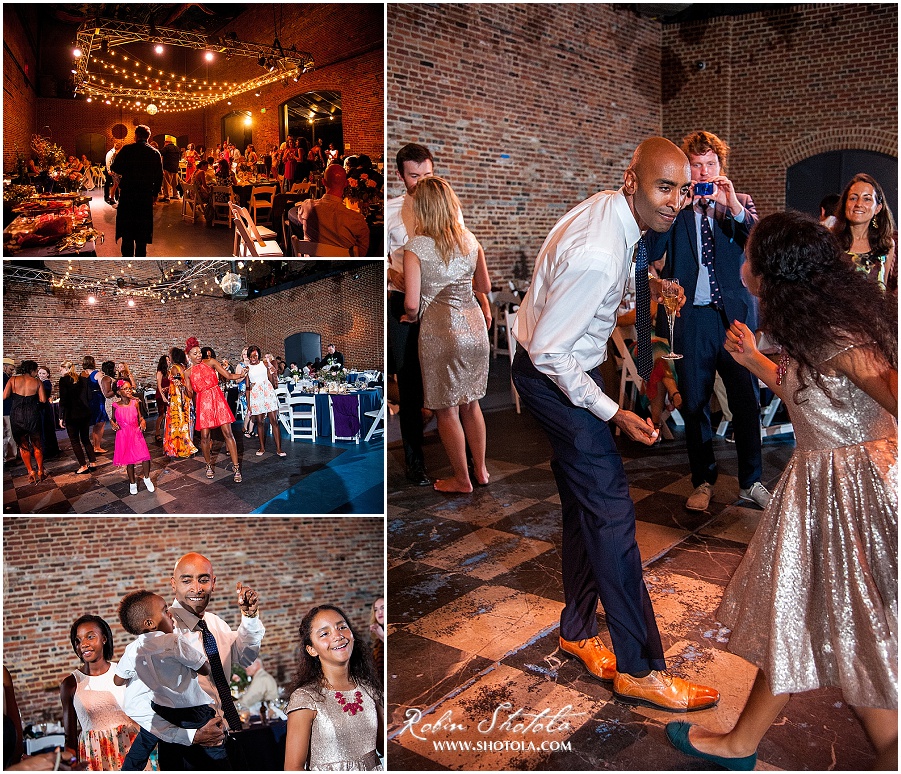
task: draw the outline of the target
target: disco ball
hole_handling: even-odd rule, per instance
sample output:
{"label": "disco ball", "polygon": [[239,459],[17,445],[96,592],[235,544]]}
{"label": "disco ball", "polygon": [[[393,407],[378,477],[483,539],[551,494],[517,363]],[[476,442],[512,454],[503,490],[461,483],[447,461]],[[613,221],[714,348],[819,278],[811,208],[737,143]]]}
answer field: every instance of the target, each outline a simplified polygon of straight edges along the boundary
{"label": "disco ball", "polygon": [[232,295],[241,289],[241,280],[238,274],[230,273],[226,273],[220,282],[220,286],[223,292],[229,295]]}
{"label": "disco ball", "polygon": [[152,115],[156,115],[158,112],[158,107],[154,104],[152,103],[147,106],[147,110],[148,114]]}

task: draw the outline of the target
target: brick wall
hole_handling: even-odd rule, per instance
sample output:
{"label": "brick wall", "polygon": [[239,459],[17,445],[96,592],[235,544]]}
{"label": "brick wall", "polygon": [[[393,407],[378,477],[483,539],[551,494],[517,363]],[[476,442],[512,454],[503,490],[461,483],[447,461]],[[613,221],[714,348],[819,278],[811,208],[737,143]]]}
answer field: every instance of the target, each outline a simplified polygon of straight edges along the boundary
{"label": "brick wall", "polygon": [[572,206],[601,189],[619,187],[633,149],[642,139],[661,133],[660,23],[640,18],[621,4],[388,4],[388,114],[387,155],[390,196],[403,193],[394,173],[393,159],[398,149],[408,141],[429,145],[436,159],[436,172],[448,178],[460,198],[467,224],[484,246],[489,269],[495,280],[510,276],[521,251],[531,263],[552,225]]}
{"label": "brick wall", "polygon": [[31,137],[36,131],[36,54],[28,42],[25,30],[30,29],[33,37],[37,22],[37,6],[33,4],[9,4],[3,7],[3,111],[5,116],[15,116],[15,120],[3,120],[3,170],[12,171],[15,167],[16,151],[20,150],[28,156],[30,149]]}
{"label": "brick wall", "polygon": [[127,519],[89,518],[4,518],[4,663],[13,675],[19,707],[25,722],[37,722],[45,711],[50,719],[61,720],[58,683],[79,664],[68,640],[70,624],[85,612],[100,615],[112,628],[117,659],[132,638],[121,627],[115,614],[120,597],[142,586],[173,599],[168,580],[177,558],[189,551],[200,552],[212,561],[218,587],[209,609],[235,627],[240,618],[232,597],[237,580],[253,587],[260,594],[260,616],[266,628],[261,654],[269,671],[283,685],[291,680],[296,662],[297,627],[304,613],[315,604],[330,603],[342,607],[367,641],[370,604],[383,593],[384,521],[380,518],[229,518],[203,521],[159,516]]}
{"label": "brick wall", "polygon": [[[784,208],[786,168],[803,159],[827,151],[855,148],[876,151],[897,157],[897,93],[898,7],[894,4],[800,4],[783,9],[663,27],[663,131],[675,143],[692,130],[702,128],[715,132],[733,146],[729,173],[739,190],[751,193],[762,216]],[[707,69],[697,70],[697,61],[705,61]]]}
{"label": "brick wall", "polygon": [[[384,42],[383,4],[348,4],[276,4],[282,17],[280,41],[285,49],[292,45],[313,55],[316,67],[296,83],[291,80],[284,86],[279,82],[263,88],[258,99],[252,91],[235,97],[230,106],[224,103],[182,113],[162,113],[152,117],[145,112],[79,100],[36,98],[33,85],[24,83],[18,67],[24,62],[34,69],[34,54],[26,44],[17,14],[5,11],[4,86],[4,114],[17,116],[17,121],[4,121],[4,169],[12,169],[16,143],[29,142],[35,126],[50,125],[54,142],[73,154],[76,134],[95,132],[107,136],[107,147],[113,147],[112,126],[120,122],[130,130],[125,142],[132,142],[134,125],[149,124],[154,134],[169,133],[208,148],[222,142],[221,119],[232,111],[252,110],[253,140],[258,151],[279,142],[279,106],[290,98],[315,89],[341,91],[344,139],[348,152],[365,153],[375,159],[383,156],[384,140]],[[217,34],[223,35],[233,29],[242,41],[271,45],[274,38],[272,4],[263,4],[247,11]],[[215,67],[218,79],[241,82],[264,72],[253,59],[235,56],[229,63]]]}
{"label": "brick wall", "polygon": [[[193,299],[165,305],[148,298],[135,298],[135,307],[129,307],[123,296],[99,295],[97,305],[88,306],[86,292],[54,291],[6,283],[3,294],[3,353],[18,360],[32,359],[50,368],[53,381],[57,382],[57,368],[63,360],[79,361],[86,353],[94,356],[98,364],[104,360],[127,361],[140,382],[155,383],[156,365],[160,356],[172,346],[182,346],[191,334],[216,351],[218,357],[236,358],[247,343],[257,343],[263,350],[283,355],[285,337],[300,331],[320,332],[324,344],[332,340],[353,367],[383,370],[384,286],[384,263],[379,260],[361,269],[245,302],[213,298]],[[75,270],[90,277],[122,272],[128,261],[81,261]],[[48,268],[65,272],[66,261],[47,261]],[[146,270],[156,271],[155,262],[143,262]],[[139,261],[131,273],[143,270]]]}

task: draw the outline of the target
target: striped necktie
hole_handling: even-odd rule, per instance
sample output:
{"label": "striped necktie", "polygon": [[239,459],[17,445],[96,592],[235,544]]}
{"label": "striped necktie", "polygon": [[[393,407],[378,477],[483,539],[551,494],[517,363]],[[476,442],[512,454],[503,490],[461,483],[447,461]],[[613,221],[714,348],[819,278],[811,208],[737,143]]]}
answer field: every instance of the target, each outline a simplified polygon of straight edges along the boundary
{"label": "striped necktie", "polygon": [[653,356],[651,348],[651,329],[650,290],[648,272],[649,268],[647,248],[643,237],[638,241],[636,261],[636,307],[637,369],[640,376],[645,380],[649,379],[653,366]]}
{"label": "striped necktie", "polygon": [[201,618],[197,625],[202,631],[204,649],[208,657],[211,669],[212,677],[219,696],[223,713],[230,730],[233,732],[242,730],[242,723],[231,695],[229,681],[225,674],[216,642],[205,621]]}

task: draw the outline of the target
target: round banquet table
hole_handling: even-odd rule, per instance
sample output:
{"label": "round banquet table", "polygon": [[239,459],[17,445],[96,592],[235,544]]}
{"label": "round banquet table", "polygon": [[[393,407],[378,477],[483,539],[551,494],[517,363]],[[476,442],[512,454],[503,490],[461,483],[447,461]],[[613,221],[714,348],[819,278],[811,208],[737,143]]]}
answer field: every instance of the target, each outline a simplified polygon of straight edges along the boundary
{"label": "round banquet table", "polygon": [[[373,423],[373,418],[365,416],[365,412],[379,409],[382,399],[382,394],[380,388],[369,388],[359,391],[353,391],[347,394],[358,395],[360,399],[361,438],[365,436]],[[331,439],[331,423],[329,413],[328,393],[315,393],[317,436],[323,438]],[[289,392],[293,394],[295,385],[291,382],[286,382]]]}

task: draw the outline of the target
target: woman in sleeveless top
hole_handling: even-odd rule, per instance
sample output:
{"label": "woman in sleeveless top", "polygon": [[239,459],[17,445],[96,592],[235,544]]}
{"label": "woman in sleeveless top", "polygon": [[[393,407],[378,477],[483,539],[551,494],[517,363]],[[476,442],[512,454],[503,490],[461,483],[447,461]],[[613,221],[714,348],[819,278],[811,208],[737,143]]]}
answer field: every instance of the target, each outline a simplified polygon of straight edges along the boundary
{"label": "woman in sleeveless top", "polygon": [[472,292],[490,292],[490,280],[483,250],[471,233],[460,225],[460,203],[447,183],[437,176],[421,179],[412,196],[417,235],[406,244],[404,253],[405,309],[404,322],[415,322],[420,318],[419,351],[423,377],[424,406],[436,412],[440,438],[451,462],[453,478],[436,480],[434,487],[438,492],[472,492],[466,457],[467,442],[472,453],[476,484],[487,485],[489,476],[485,463],[485,424],[478,401],[486,393],[489,361],[489,347],[486,321]]}
{"label": "woman in sleeveless top", "polygon": [[[29,482],[33,484],[46,479],[47,475],[44,469],[40,405],[46,403],[47,397],[42,383],[37,379],[38,365],[34,360],[24,360],[19,367],[19,374],[10,378],[4,389],[3,395],[4,401],[12,397],[12,407],[10,413],[10,421],[13,438],[19,446],[22,459],[28,473]],[[32,468],[32,455],[37,467],[37,471]]]}

